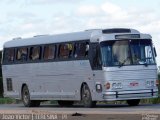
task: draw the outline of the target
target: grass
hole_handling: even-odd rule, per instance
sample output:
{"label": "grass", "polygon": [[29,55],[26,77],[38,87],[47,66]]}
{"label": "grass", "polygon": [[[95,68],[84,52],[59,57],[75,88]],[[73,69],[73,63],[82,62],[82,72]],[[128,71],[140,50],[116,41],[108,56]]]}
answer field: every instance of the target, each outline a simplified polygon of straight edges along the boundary
{"label": "grass", "polygon": [[11,98],[0,98],[0,104],[12,104],[16,103],[16,100]]}
{"label": "grass", "polygon": [[2,77],[0,77],[0,97],[3,97],[3,86]]}

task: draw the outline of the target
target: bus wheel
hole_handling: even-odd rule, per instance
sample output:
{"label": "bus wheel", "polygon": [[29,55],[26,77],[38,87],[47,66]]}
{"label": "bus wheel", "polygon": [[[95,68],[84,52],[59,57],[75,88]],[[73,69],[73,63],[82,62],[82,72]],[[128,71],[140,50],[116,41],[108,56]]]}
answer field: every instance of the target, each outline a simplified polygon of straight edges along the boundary
{"label": "bus wheel", "polygon": [[135,106],[139,105],[140,101],[140,99],[137,99],[133,100],[127,100],[128,105],[131,106]]}
{"label": "bus wheel", "polygon": [[74,103],[74,101],[58,101],[58,104],[63,107],[69,107],[73,105]]}
{"label": "bus wheel", "polygon": [[96,106],[96,101],[92,101],[91,93],[89,89],[88,85],[84,84],[82,88],[82,94],[81,92],[82,100],[84,107],[92,107]]}
{"label": "bus wheel", "polygon": [[22,100],[25,107],[36,107],[40,106],[40,101],[32,100],[30,100],[30,94],[27,86],[24,86],[22,90]]}

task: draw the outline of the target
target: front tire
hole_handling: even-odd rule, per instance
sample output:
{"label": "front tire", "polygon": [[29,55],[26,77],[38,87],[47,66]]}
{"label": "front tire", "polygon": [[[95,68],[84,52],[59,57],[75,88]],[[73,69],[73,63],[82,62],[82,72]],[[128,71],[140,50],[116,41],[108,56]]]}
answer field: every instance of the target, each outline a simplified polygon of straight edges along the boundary
{"label": "front tire", "polygon": [[92,107],[95,107],[96,105],[96,101],[92,101],[91,93],[89,89],[88,85],[84,84],[82,88],[81,94],[82,100],[84,107],[90,107],[88,108]]}
{"label": "front tire", "polygon": [[30,100],[30,94],[27,86],[25,85],[22,89],[22,100],[25,107],[39,107],[40,105],[40,101],[32,100]]}
{"label": "front tire", "polygon": [[134,100],[127,100],[128,105],[131,106],[138,106],[140,102],[140,99],[136,99]]}

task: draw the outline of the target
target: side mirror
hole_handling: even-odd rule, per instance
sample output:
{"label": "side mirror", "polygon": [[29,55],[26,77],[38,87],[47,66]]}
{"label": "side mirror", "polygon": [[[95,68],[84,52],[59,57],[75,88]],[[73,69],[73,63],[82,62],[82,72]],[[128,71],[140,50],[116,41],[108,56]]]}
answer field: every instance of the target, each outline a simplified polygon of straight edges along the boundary
{"label": "side mirror", "polygon": [[154,51],[155,57],[157,57],[157,53],[155,48],[154,46]]}

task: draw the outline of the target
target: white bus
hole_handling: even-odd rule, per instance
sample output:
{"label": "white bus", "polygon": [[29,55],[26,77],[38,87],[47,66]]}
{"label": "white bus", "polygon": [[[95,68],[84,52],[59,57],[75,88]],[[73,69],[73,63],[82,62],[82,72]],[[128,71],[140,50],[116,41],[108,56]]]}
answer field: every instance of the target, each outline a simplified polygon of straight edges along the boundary
{"label": "white bus", "polygon": [[126,100],[129,105],[133,106],[138,105],[141,99],[158,97],[157,67],[155,58],[156,54],[155,50],[153,46],[151,36],[148,34],[143,34],[134,29],[115,28],[113,29],[98,29],[72,33],[53,35],[42,35],[24,39],[20,38],[14,39],[4,44],[2,66],[3,78],[4,96],[22,100],[25,107],[39,106],[41,101],[52,100],[56,100],[62,106],[67,106],[71,105],[76,101],[82,101],[85,107],[91,107],[95,106],[97,101],[115,101]]}

